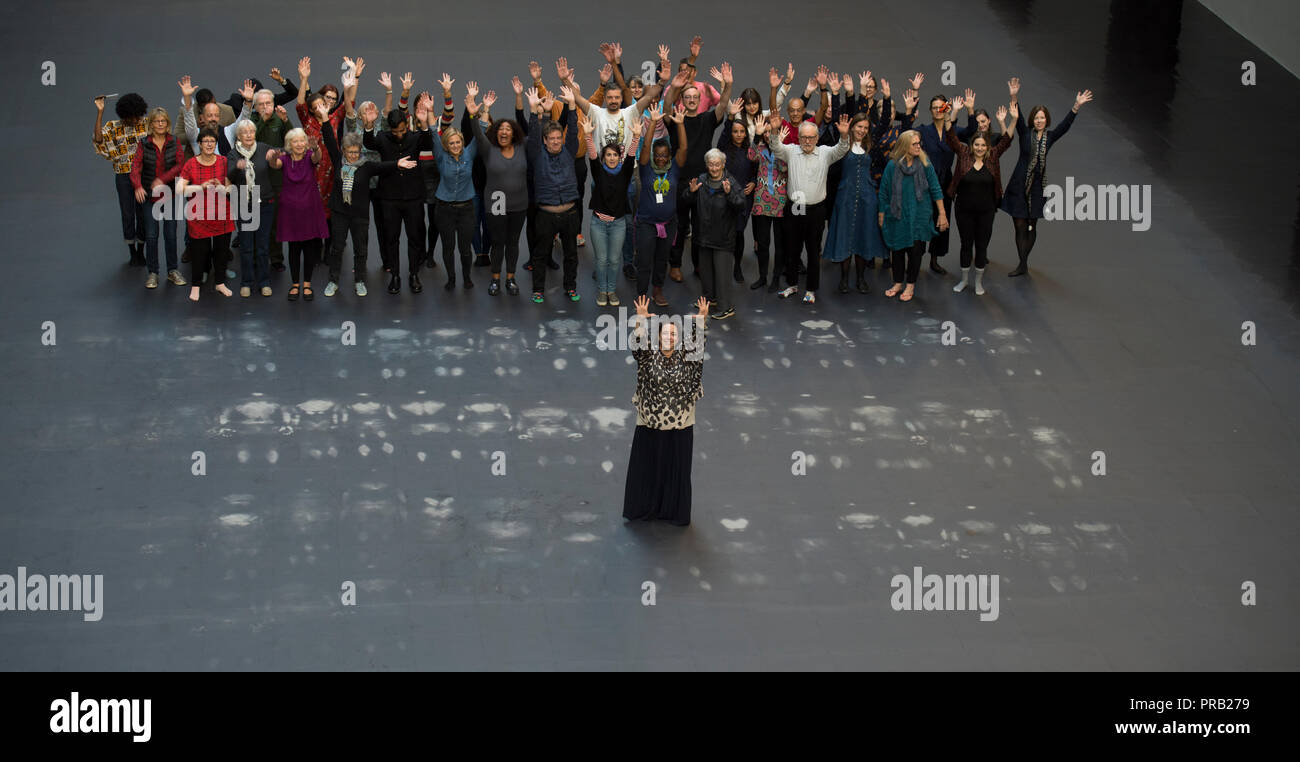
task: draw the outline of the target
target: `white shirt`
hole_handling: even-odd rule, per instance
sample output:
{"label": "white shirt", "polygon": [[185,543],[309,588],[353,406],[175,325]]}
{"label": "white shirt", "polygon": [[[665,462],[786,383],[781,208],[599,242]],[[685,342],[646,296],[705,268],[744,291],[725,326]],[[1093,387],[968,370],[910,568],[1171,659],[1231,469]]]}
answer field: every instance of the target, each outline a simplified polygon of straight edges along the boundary
{"label": "white shirt", "polygon": [[[198,130],[193,108],[184,108],[184,98],[182,98],[182,109],[186,138],[190,145],[194,154],[197,155],[201,153],[198,143],[199,128]],[[250,119],[249,103],[245,102],[238,116],[235,121],[223,128],[227,141],[233,149],[236,141],[235,127],[241,119]]]}
{"label": "white shirt", "polygon": [[814,204],[822,202],[826,197],[826,183],[827,171],[830,164],[843,158],[851,148],[851,144],[846,133],[834,147],[818,145],[812,153],[805,153],[800,146],[783,144],[778,140],[771,140],[769,144],[774,155],[786,160],[788,169],[787,176],[787,189],[789,200],[796,202],[801,201],[806,204]]}
{"label": "white shirt", "polygon": [[632,141],[631,126],[634,120],[640,120],[635,104],[624,107],[612,114],[605,107],[590,103],[587,115],[588,119],[592,122],[595,128],[592,137],[599,153],[607,143],[617,142],[622,145],[624,155]]}

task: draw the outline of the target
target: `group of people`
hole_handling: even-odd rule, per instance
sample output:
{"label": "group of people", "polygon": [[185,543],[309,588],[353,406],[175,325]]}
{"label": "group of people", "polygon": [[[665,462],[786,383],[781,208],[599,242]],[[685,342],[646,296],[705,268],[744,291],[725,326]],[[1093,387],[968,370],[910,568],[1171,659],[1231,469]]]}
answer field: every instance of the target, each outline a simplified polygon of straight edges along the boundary
{"label": "group of people", "polygon": [[[366,296],[369,228],[374,223],[390,294],[402,291],[401,233],[406,232],[406,287],[422,293],[421,270],[436,267],[433,251],[440,240],[447,290],[473,288],[472,269],[490,268],[489,295],[518,294],[521,237],[526,239],[533,302],[545,302],[548,270],[561,270],[564,299],[579,301],[577,249],[591,242],[597,305],[619,306],[619,273],[657,307],[666,307],[665,280],[682,283],[686,245],[712,319],[733,317],[732,284],[745,282],[746,226],[751,228],[758,277],[749,285],[794,298],[816,302],[823,261],[839,264],[839,293],[869,292],[866,274],[879,261],[893,273],[887,297],[910,301],[927,251],[930,270],[941,275],[953,218],[959,231],[961,279],[952,290],[982,293],[993,220],[999,208],[1013,217],[1019,265],[1010,275],[1024,275],[1043,211],[1047,154],[1092,94],[1079,92],[1069,113],[1055,126],[1045,105],[1020,112],[1018,79],[1008,82],[1010,102],[990,112],[975,105],[975,92],[929,99],[930,122],[917,126],[922,74],[912,77],[898,104],[886,79],[819,70],[795,93],[794,67],[769,71],[767,101],[751,86],[733,97],[733,71],[727,62],[709,70],[717,86],[696,77],[702,41],[696,36],[675,68],[662,44],[653,77],[625,77],[619,43],[601,44],[597,87],[586,96],[566,58],[555,62],[556,86],[548,89],[537,61],[528,63],[531,86],[513,77],[514,115],[492,116],[497,93],[467,82],[458,127],[452,77],[442,74],[440,104],[430,92],[413,93],[413,75],[403,75],[395,103],[392,76],[382,72],[383,106],[355,100],[366,62],[344,57],[340,84],[310,88],[311,59],[298,61],[299,85],[272,69],[279,94],[250,78],[224,102],[183,76],[178,116],[130,92],[116,99],[117,119],[104,123],[105,97],[96,98],[95,149],[112,162],[130,262],[147,267],[146,288],[160,285],[159,236],[165,251],[167,280],[199,299],[202,285],[231,297],[226,281],[238,276],[240,296],[272,296],[272,272],[283,272],[288,244],[289,300],[315,298],[312,277],[323,261],[327,297],[343,286],[343,252],[351,238],[353,288]],[[999,158],[1010,147],[1013,128],[1020,144],[1016,166],[1004,186]],[[183,220],[157,213],[173,195],[183,201]],[[233,247],[238,249],[238,274],[228,269]],[[284,106],[295,103],[296,128]],[[188,282],[178,268],[190,263]]]}

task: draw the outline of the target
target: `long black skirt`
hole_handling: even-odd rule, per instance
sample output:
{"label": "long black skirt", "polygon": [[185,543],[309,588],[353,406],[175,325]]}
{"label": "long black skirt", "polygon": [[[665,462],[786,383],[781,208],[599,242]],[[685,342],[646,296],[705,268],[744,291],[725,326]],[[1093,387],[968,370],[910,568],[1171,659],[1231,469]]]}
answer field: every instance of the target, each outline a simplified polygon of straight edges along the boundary
{"label": "long black skirt", "polygon": [[654,429],[644,426],[636,426],[626,480],[623,518],[631,520],[664,520],[680,526],[689,525],[691,509],[691,468],[693,448],[693,426],[681,429]]}

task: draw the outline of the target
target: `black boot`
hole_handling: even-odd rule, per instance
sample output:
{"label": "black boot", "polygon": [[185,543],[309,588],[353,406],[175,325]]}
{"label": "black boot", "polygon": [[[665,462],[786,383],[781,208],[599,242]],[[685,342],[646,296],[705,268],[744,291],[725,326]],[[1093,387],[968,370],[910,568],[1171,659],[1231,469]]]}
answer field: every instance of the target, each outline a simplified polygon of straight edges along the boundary
{"label": "black boot", "polygon": [[946,269],[939,265],[935,255],[931,253],[929,267],[931,271],[937,274],[945,274],[947,273]]}
{"label": "black boot", "polygon": [[765,274],[761,274],[759,278],[750,286],[751,290],[756,290],[761,288],[767,285],[767,279]]}
{"label": "black boot", "polygon": [[470,276],[471,264],[471,259],[468,257],[461,257],[461,265],[463,281],[463,287],[467,290],[473,288],[474,285]]}
{"label": "black boot", "polygon": [[411,292],[417,294],[421,293],[423,289],[418,274],[418,265],[417,269],[412,271],[409,275],[409,284]]}
{"label": "black boot", "polygon": [[146,264],[146,261],[144,255],[144,244],[140,243],[134,243],[130,245],[131,257],[130,264],[134,266],[142,266]]}
{"label": "black boot", "polygon": [[856,258],[856,281],[855,285],[858,292],[864,294],[868,293],[869,289],[865,274],[866,264],[871,261],[861,258]]}
{"label": "black boot", "polygon": [[388,293],[393,294],[398,294],[400,291],[400,276],[395,273],[392,273],[388,287]]}
{"label": "black boot", "polygon": [[740,261],[736,261],[733,268],[733,277],[736,283],[743,283],[744,279],[743,273]]}
{"label": "black boot", "polygon": [[841,264],[841,275],[838,287],[839,293],[844,294],[850,293],[849,278],[849,263],[847,260]]}

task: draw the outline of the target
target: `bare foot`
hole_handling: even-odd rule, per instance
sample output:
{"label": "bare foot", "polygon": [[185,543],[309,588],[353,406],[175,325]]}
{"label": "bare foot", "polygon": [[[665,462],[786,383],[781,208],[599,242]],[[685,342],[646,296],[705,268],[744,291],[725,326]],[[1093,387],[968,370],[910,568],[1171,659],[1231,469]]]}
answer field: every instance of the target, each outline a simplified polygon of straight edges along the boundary
{"label": "bare foot", "polygon": [[189,300],[197,302],[200,296],[200,288],[196,286],[192,288],[189,296]]}
{"label": "bare foot", "polygon": [[216,291],[227,297],[232,296],[232,292],[223,282],[222,284],[218,284],[215,288]]}

